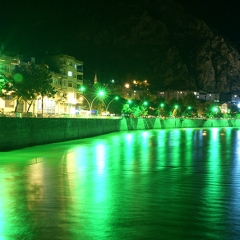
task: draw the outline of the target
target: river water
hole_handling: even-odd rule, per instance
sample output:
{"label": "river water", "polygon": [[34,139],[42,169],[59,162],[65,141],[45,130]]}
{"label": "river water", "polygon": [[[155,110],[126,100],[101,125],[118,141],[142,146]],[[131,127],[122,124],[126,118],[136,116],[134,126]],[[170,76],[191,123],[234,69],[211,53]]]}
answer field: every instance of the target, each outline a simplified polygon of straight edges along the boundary
{"label": "river water", "polygon": [[0,152],[0,240],[47,239],[51,240],[58,239],[64,240],[89,239],[185,239],[240,239],[240,128],[210,128],[202,129],[148,130],[113,133],[91,138],[33,147],[7,152]]}

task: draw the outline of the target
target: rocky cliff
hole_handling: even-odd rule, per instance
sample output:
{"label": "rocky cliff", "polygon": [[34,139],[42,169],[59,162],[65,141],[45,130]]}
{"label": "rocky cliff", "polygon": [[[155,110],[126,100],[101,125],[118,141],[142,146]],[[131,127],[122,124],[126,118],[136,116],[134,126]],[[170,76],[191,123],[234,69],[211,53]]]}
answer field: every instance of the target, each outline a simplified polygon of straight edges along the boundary
{"label": "rocky cliff", "polygon": [[153,0],[142,3],[126,1],[116,2],[112,5],[107,6],[110,10],[99,16],[99,11],[91,12],[93,20],[86,25],[92,32],[86,31],[79,36],[79,40],[84,44],[86,40],[91,43],[95,53],[96,61],[101,62],[101,71],[112,72],[112,75],[120,76],[124,80],[130,80],[136,78],[149,79],[153,86],[162,89],[193,89],[211,91],[236,91],[240,90],[240,57],[239,53],[232,43],[208,27],[202,20],[194,18],[191,14],[187,13],[179,4],[169,0]]}

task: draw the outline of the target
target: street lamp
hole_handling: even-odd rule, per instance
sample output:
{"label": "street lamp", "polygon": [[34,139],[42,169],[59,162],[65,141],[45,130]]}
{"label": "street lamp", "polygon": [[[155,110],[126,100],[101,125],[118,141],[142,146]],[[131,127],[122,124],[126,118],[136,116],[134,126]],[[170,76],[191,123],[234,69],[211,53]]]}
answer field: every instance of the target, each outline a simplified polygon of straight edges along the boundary
{"label": "street lamp", "polygon": [[160,107],[163,108],[165,104],[163,102],[162,104],[161,102]]}
{"label": "street lamp", "polygon": [[178,105],[175,105],[172,113],[172,116],[175,117],[177,113]]}
{"label": "street lamp", "polygon": [[113,98],[108,104],[106,108],[106,113],[107,113],[109,105],[115,100],[118,100],[120,98],[117,96]]}
{"label": "street lamp", "polygon": [[95,102],[95,99],[99,97],[103,97],[105,93],[104,91],[100,91],[93,99],[90,105],[90,116],[91,114],[92,107],[94,100]]}
{"label": "street lamp", "polygon": [[218,109],[215,105],[212,109],[213,113],[214,117],[215,115],[218,111]]}
{"label": "street lamp", "polygon": [[191,106],[188,106],[183,113],[183,117],[186,111],[191,109]]}
{"label": "street lamp", "polygon": [[86,89],[83,85],[77,90],[82,93],[81,94],[80,96],[84,98],[88,104],[89,109],[90,111],[91,105],[90,107],[90,102],[88,100],[83,94],[83,93]]}
{"label": "street lamp", "polygon": [[78,89],[82,92],[84,92],[85,91],[85,87],[83,86],[82,86]]}

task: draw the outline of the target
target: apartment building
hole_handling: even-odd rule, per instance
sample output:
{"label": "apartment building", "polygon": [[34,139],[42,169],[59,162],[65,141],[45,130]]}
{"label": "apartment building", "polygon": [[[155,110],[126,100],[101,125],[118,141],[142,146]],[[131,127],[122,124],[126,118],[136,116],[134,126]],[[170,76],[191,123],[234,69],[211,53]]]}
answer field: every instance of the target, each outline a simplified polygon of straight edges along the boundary
{"label": "apartment building", "polygon": [[167,91],[159,91],[156,93],[157,97],[166,99],[167,100],[174,99],[172,98],[179,99],[180,99],[189,94],[191,94],[195,95],[196,98],[199,98],[199,92],[195,91],[187,91],[189,90],[181,91],[173,90],[169,90]]}
{"label": "apartment building", "polygon": [[[57,93],[54,99],[54,101],[46,100],[45,106],[46,106],[45,112],[50,113],[55,109],[54,112],[59,114],[64,113],[73,114],[77,111],[78,105],[81,102],[78,90],[83,83],[83,62],[76,59],[75,57],[63,54],[59,54],[55,55],[47,55],[41,56],[36,58],[36,63],[38,64],[43,62],[48,65],[50,70],[52,71],[53,85],[57,90]],[[37,111],[41,111],[41,105],[40,102],[37,106]]]}
{"label": "apartment building", "polygon": [[202,100],[215,102],[219,102],[219,93],[211,93],[200,91],[199,94],[198,99]]}
{"label": "apartment building", "polygon": [[[43,63],[47,64],[52,75],[53,85],[57,90],[55,97],[51,99],[44,97],[44,107],[43,112],[46,114],[75,114],[78,105],[81,101],[78,92],[78,90],[83,83],[83,62],[78,60],[71,56],[60,54],[58,55],[48,55],[35,58],[29,58],[21,59],[21,64],[29,62],[34,62],[37,64]],[[11,73],[20,62],[19,58],[0,55],[0,74],[6,75]],[[4,97],[0,98],[0,111],[5,113],[14,112],[16,103],[13,99],[11,95]],[[42,112],[42,99],[37,99],[32,105],[29,111],[36,115]],[[17,112],[26,112],[28,107],[26,103],[22,101],[18,106]]]}

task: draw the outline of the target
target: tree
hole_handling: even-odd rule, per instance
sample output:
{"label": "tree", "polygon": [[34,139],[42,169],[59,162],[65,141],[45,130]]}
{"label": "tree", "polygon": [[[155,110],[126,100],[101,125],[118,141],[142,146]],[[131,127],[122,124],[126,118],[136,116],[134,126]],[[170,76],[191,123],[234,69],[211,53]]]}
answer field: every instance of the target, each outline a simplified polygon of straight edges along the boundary
{"label": "tree", "polygon": [[30,64],[30,68],[32,71],[33,76],[34,74],[34,78],[33,78],[36,84],[35,89],[36,96],[40,96],[42,101],[42,115],[43,117],[44,97],[52,98],[51,97],[55,98],[54,97],[54,95],[55,95],[57,91],[56,90],[52,85],[52,77],[49,70],[47,65],[43,63],[39,65],[37,65],[33,63]]}
{"label": "tree", "polygon": [[130,115],[132,113],[132,109],[130,107],[128,103],[127,103],[125,104],[124,104],[121,113],[122,111],[122,114],[126,115]]}
{"label": "tree", "polygon": [[17,67],[13,72],[11,76],[5,77],[5,83],[3,86],[3,88],[6,92],[11,94],[17,102],[15,109],[15,113],[17,110],[17,108],[20,101],[25,101],[28,105],[27,113],[28,112],[33,102],[39,97],[42,99],[42,115],[43,113],[43,99],[46,95],[46,97],[54,97],[56,91],[52,84],[52,80],[50,72],[48,68],[45,64],[37,65],[34,63],[30,63],[26,64],[23,64]]}

